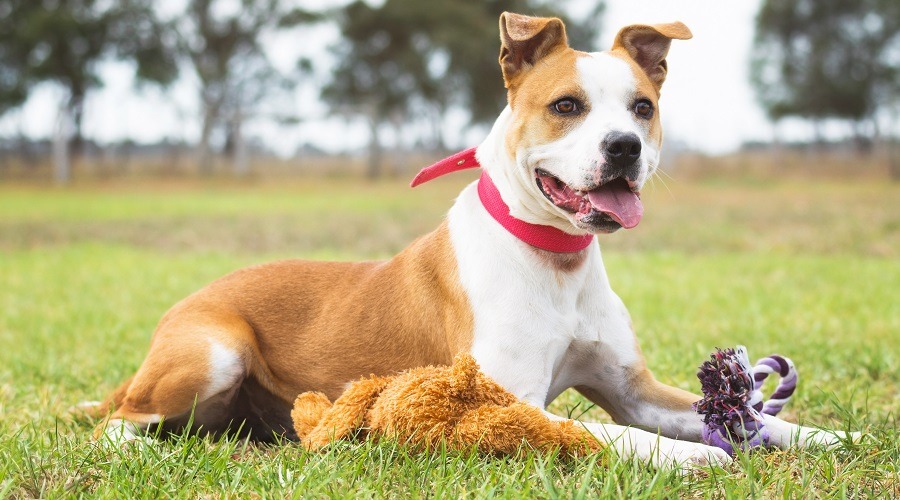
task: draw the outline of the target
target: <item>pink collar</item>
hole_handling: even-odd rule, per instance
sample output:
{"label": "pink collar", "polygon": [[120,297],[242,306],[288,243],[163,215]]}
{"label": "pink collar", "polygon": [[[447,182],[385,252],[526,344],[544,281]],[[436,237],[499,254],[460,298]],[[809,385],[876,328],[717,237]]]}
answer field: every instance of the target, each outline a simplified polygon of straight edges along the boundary
{"label": "pink collar", "polygon": [[[478,183],[478,192],[481,202],[490,215],[508,231],[523,242],[541,249],[557,253],[578,252],[590,245],[594,236],[590,234],[579,236],[571,235],[555,227],[525,222],[510,215],[508,206],[502,199],[499,192],[487,173],[483,171]],[[481,167],[475,156],[476,148],[471,148],[439,161],[432,165],[421,170],[411,182],[411,188],[440,176],[460,170]]]}

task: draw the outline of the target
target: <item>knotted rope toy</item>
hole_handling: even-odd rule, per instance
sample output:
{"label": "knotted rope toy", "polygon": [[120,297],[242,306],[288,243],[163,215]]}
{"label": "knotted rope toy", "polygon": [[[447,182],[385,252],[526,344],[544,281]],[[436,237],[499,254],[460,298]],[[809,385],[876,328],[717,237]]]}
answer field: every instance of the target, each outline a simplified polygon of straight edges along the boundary
{"label": "knotted rope toy", "polygon": [[[693,405],[695,410],[704,416],[703,440],[707,444],[719,447],[733,456],[736,448],[744,450],[760,446],[767,446],[769,437],[762,414],[776,415],[790,399],[796,387],[798,376],[792,361],[784,356],[772,355],[761,359],[751,367],[746,348],[738,345],[735,349],[718,349],[699,368],[698,375],[704,397]],[[776,372],[781,378],[777,388],[766,402],[761,388],[768,376]]]}

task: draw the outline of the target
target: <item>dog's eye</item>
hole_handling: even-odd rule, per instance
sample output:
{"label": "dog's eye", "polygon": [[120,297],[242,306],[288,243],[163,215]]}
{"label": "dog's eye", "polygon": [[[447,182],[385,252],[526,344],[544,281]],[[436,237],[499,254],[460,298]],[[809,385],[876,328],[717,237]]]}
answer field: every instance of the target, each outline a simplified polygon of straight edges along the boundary
{"label": "dog's eye", "polygon": [[576,113],[579,109],[577,103],[572,99],[568,98],[564,98],[557,101],[553,104],[553,110],[558,114],[563,115],[567,115]]}
{"label": "dog's eye", "polygon": [[652,104],[646,99],[641,99],[636,102],[634,106],[634,113],[643,118],[648,119],[652,117],[654,109]]}

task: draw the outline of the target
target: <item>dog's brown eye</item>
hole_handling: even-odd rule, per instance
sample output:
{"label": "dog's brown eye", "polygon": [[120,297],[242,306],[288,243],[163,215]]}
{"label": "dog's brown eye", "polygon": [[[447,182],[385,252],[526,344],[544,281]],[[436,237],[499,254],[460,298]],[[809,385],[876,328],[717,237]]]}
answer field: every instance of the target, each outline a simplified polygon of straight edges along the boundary
{"label": "dog's brown eye", "polygon": [[574,113],[578,111],[578,107],[575,101],[571,99],[562,99],[554,103],[553,108],[556,113],[564,115],[570,114]]}
{"label": "dog's brown eye", "polygon": [[647,100],[643,99],[636,102],[634,106],[634,112],[639,116],[648,119],[652,117],[653,113],[653,105]]}

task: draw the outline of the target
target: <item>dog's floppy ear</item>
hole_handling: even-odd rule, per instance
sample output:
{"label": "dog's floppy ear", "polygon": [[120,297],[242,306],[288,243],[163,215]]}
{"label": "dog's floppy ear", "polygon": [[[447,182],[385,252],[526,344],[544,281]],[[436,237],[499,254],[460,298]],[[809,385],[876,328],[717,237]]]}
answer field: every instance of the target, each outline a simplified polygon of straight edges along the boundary
{"label": "dog's floppy ear", "polygon": [[564,23],[558,18],[531,17],[508,12],[504,12],[500,17],[501,49],[499,59],[506,86],[509,87],[512,80],[519,72],[532,66],[541,58],[559,48],[564,48],[568,46]]}
{"label": "dog's floppy ear", "polygon": [[641,67],[658,89],[662,86],[667,74],[667,64],[665,59],[669,50],[672,39],[686,40],[692,38],[692,32],[681,21],[663,24],[649,25],[632,25],[622,28],[618,33],[613,44],[612,51],[623,50]]}

